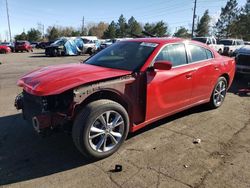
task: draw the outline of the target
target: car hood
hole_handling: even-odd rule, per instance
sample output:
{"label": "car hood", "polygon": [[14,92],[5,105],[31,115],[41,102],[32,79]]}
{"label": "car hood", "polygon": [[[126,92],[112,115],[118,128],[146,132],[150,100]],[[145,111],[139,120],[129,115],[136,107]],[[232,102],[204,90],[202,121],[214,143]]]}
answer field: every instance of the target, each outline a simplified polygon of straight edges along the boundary
{"label": "car hood", "polygon": [[74,63],[76,64],[71,64],[51,66],[42,68],[29,73],[20,78],[17,83],[22,88],[27,92],[31,94],[39,96],[43,96],[59,94],[63,92],[78,86],[89,83],[103,80],[122,76],[126,75],[131,74],[131,71],[120,70],[116,69],[107,68],[96,66],[80,63]]}

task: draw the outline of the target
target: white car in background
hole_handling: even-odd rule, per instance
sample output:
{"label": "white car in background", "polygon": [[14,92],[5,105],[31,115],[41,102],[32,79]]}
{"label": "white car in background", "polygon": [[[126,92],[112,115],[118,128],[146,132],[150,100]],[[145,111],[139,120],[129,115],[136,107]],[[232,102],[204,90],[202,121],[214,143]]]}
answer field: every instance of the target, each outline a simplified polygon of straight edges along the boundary
{"label": "white car in background", "polygon": [[201,42],[206,44],[215,50],[219,53],[221,54],[223,53],[224,45],[222,44],[217,44],[217,42],[216,38],[212,37],[196,37],[191,40],[193,40]]}
{"label": "white car in background", "polygon": [[244,41],[241,39],[221,39],[220,41],[219,39],[219,44],[223,44],[224,46],[223,55],[233,56],[234,55],[236,50],[244,46]]}
{"label": "white car in background", "polygon": [[97,51],[100,46],[100,43],[97,37],[95,36],[81,36],[80,38],[83,40],[84,44],[83,43],[83,48],[82,50],[83,54],[87,54],[91,55]]}

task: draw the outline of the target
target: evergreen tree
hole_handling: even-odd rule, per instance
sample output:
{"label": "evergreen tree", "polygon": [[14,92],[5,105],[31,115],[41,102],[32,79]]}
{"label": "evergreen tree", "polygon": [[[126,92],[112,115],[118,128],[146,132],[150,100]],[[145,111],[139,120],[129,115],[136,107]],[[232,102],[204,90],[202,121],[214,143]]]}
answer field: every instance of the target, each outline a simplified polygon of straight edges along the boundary
{"label": "evergreen tree", "polygon": [[152,34],[154,31],[155,24],[146,23],[144,26],[144,30],[147,32]]}
{"label": "evergreen tree", "polygon": [[206,10],[200,20],[197,27],[196,31],[196,35],[197,37],[201,37],[204,36],[209,35],[209,25],[211,18],[210,18],[208,10]]}
{"label": "evergreen tree", "polygon": [[104,33],[104,36],[102,37],[112,39],[116,38],[116,25],[114,21],[112,21],[109,25],[107,29]]}
{"label": "evergreen tree", "polygon": [[15,40],[18,41],[23,40],[27,40],[27,34],[24,32],[23,32],[20,34],[15,36]]}
{"label": "evergreen tree", "polygon": [[31,28],[27,33],[27,40],[31,42],[38,41],[40,40],[42,35],[40,31],[33,28]]}
{"label": "evergreen tree", "polygon": [[144,27],[144,30],[149,33],[158,37],[160,37],[164,36],[169,35],[168,26],[165,22],[161,21],[158,22],[154,24],[154,23],[149,24],[151,23],[146,23]]}
{"label": "evergreen tree", "polygon": [[250,0],[247,0],[246,4],[244,8],[244,12],[249,15],[250,13]]}
{"label": "evergreen tree", "polygon": [[142,29],[141,25],[137,22],[133,16],[128,20],[127,28],[128,26],[128,34],[131,36],[133,36],[133,34],[138,35],[140,35],[142,31]]}
{"label": "evergreen tree", "polygon": [[157,36],[158,37],[162,37],[168,35],[169,35],[168,28],[167,24],[165,22],[161,21],[159,22],[157,22],[154,27],[153,30],[153,34]]}
{"label": "evergreen tree", "polygon": [[48,39],[51,41],[56,39],[61,36],[60,35],[60,34],[58,29],[54,26],[53,27],[49,27],[47,30],[48,35]]}
{"label": "evergreen tree", "polygon": [[246,4],[242,10],[241,13],[236,21],[233,22],[230,27],[231,29],[231,36],[235,37],[236,38],[242,38],[249,41],[250,39],[250,0],[247,0]]}
{"label": "evergreen tree", "polygon": [[190,38],[191,36],[191,34],[187,31],[189,30],[184,27],[180,27],[174,34],[175,37],[186,38]]}
{"label": "evergreen tree", "polygon": [[239,10],[237,6],[238,6],[237,0],[228,0],[228,1],[225,7],[223,8],[221,8],[221,12],[220,17],[217,23],[216,24],[215,28],[217,31],[217,37],[219,38],[228,37],[232,37],[231,30],[233,29],[232,26],[233,22],[237,21],[238,15]]}
{"label": "evergreen tree", "polygon": [[126,37],[127,25],[125,17],[124,17],[122,13],[118,20],[116,34],[117,36],[123,38],[121,37]]}

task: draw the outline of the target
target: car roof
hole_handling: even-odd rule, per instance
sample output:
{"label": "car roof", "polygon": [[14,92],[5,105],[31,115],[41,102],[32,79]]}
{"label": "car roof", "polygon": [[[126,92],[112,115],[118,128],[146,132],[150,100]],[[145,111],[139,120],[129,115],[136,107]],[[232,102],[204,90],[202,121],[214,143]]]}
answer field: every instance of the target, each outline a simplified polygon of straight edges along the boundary
{"label": "car roof", "polygon": [[211,48],[210,48],[205,44],[198,41],[185,39],[181,38],[177,38],[173,37],[174,38],[155,38],[151,37],[153,38],[139,38],[128,40],[124,40],[127,41],[134,41],[139,42],[156,43],[162,45],[168,44],[170,43],[187,42],[192,44],[196,44],[202,47],[212,50]]}
{"label": "car roof", "polygon": [[185,41],[185,39],[177,38],[160,38],[152,37],[150,38],[138,38],[126,40],[127,41],[132,41],[141,42],[156,43],[161,44],[172,43]]}

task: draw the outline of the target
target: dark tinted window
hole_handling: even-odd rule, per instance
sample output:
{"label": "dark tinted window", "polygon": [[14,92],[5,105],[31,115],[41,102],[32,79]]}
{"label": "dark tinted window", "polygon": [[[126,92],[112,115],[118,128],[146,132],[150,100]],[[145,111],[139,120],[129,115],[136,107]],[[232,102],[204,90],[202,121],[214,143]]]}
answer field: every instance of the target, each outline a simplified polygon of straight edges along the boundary
{"label": "dark tinted window", "polygon": [[207,59],[208,59],[207,56],[207,54],[206,49],[195,45],[189,45],[189,49],[191,54],[191,62],[195,62],[200,61]]}
{"label": "dark tinted window", "polygon": [[162,49],[162,50],[158,55],[156,59],[156,61],[159,60],[163,60],[170,61],[172,63],[173,67],[176,66],[186,64],[187,62],[186,52],[184,44],[171,44],[173,45],[168,45]]}
{"label": "dark tinted window", "polygon": [[207,41],[207,38],[204,38],[200,37],[198,38],[193,38],[192,40],[198,41],[204,43],[208,42]]}
{"label": "dark tinted window", "polygon": [[133,71],[138,70],[143,66],[147,59],[151,54],[157,46],[159,44],[153,43],[141,42],[137,42],[121,41],[123,42],[118,42],[103,50],[98,53],[87,60],[85,63],[88,64],[105,67]]}
{"label": "dark tinted window", "polygon": [[228,45],[226,46],[230,45],[233,45],[233,41],[231,40],[221,40],[220,39],[219,44]]}

